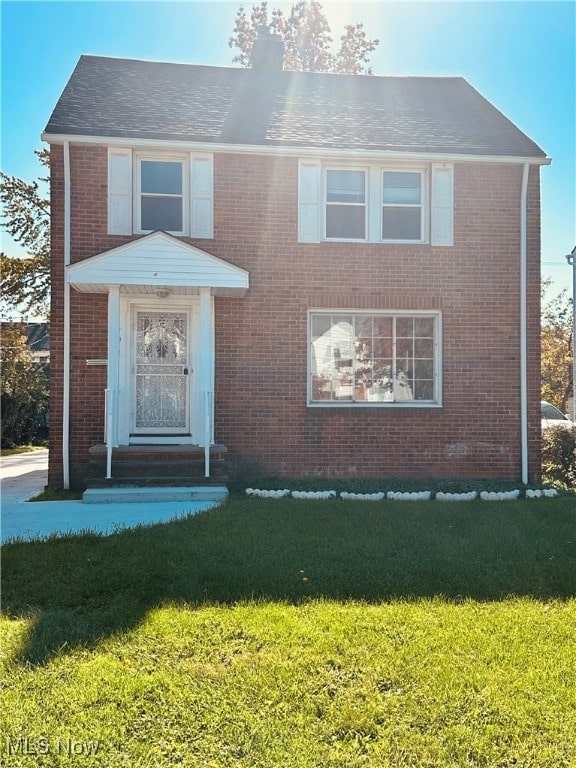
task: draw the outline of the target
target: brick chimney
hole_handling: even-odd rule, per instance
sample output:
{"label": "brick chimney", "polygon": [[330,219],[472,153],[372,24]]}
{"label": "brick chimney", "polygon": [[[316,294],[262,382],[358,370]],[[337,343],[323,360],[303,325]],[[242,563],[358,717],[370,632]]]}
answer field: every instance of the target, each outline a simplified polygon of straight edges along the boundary
{"label": "brick chimney", "polygon": [[255,70],[281,71],[283,67],[284,44],[280,36],[273,34],[267,26],[261,26],[258,32],[258,36],[253,45],[251,55],[251,68]]}

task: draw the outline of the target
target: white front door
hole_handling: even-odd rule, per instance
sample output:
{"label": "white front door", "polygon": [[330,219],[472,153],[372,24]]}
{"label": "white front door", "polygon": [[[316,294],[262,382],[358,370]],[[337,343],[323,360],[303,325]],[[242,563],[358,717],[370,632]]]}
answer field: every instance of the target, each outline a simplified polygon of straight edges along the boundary
{"label": "white front door", "polygon": [[190,435],[190,377],[191,373],[190,312],[186,310],[168,312],[151,309],[136,308],[134,317],[133,354],[133,416],[132,433],[136,435]]}

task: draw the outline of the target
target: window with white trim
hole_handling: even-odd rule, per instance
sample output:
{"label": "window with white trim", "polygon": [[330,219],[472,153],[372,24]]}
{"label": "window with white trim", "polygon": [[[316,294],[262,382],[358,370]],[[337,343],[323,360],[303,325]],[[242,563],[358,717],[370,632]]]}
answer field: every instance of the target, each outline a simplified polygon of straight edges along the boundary
{"label": "window with white trim", "polygon": [[213,154],[205,152],[157,152],[150,150],[134,150],[129,147],[110,147],[108,151],[108,234],[125,235],[162,230],[174,235],[184,235],[196,238],[214,238],[214,223]]}
{"label": "window with white trim", "polygon": [[450,163],[385,162],[367,162],[361,165],[343,159],[339,160],[305,157],[298,160],[298,243],[312,243],[346,241],[353,242],[407,244],[429,244],[435,246],[452,246],[454,242],[454,166]]}
{"label": "window with white trim", "polygon": [[366,172],[362,170],[336,169],[326,169],[326,196],[325,235],[327,239],[347,239],[362,240],[366,239]]}
{"label": "window with white trim", "polygon": [[440,369],[440,314],[430,312],[359,312],[313,311],[309,316],[309,404],[322,406],[339,405],[440,405],[439,373]]}
{"label": "window with white trim", "polygon": [[138,231],[145,232],[161,230],[174,234],[183,234],[186,230],[186,214],[185,191],[187,186],[185,158],[159,158],[140,156],[138,159],[136,199],[137,203],[136,218]]}
{"label": "window with white trim", "polygon": [[374,166],[362,169],[349,167],[328,167],[324,167],[324,227],[323,232],[325,240],[356,240],[378,242],[422,243],[428,241],[426,208],[427,202],[425,169],[390,169]]}
{"label": "window with white trim", "polygon": [[422,182],[423,173],[416,171],[392,171],[384,170],[382,177],[382,239],[386,241],[390,240],[405,241],[424,241],[422,206],[423,201]]}

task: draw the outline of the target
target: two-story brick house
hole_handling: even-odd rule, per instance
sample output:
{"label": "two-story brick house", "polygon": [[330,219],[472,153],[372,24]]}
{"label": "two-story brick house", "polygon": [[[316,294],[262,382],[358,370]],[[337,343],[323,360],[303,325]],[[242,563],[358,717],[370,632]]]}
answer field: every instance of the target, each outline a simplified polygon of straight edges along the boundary
{"label": "two-story brick house", "polygon": [[106,434],[115,456],[133,447],[142,466],[152,466],[161,452],[209,447],[216,457],[226,452],[229,475],[269,475],[490,477],[529,480],[539,474],[539,166],[550,162],[543,151],[461,78],[353,76],[282,71],[276,47],[269,58],[265,46],[251,70],[82,56],[42,135],[50,143],[52,202],[52,379],[50,484],[83,486],[89,461]]}

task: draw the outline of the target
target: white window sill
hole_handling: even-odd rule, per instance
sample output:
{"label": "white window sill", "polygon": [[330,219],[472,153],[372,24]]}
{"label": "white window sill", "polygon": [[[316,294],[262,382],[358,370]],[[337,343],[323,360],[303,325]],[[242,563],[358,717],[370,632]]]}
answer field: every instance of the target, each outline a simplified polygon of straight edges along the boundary
{"label": "white window sill", "polygon": [[372,245],[380,245],[384,244],[389,245],[430,245],[429,241],[425,240],[390,240],[392,239],[385,240],[349,239],[323,238],[321,242],[328,243],[356,243]]}
{"label": "white window sill", "polygon": [[414,408],[418,409],[425,408],[432,408],[437,409],[443,407],[441,403],[427,401],[417,402],[407,402],[357,401],[331,401],[327,402],[308,402],[306,407],[313,408],[360,408],[364,407],[371,408],[398,409],[396,408]]}

